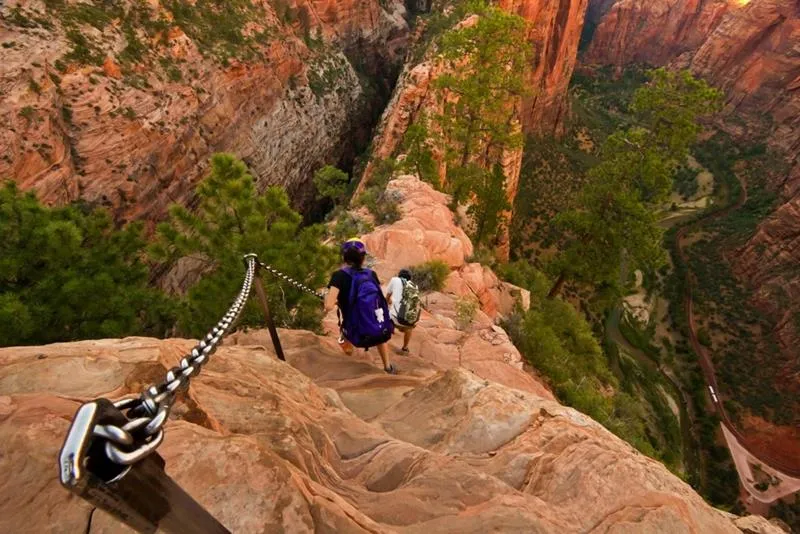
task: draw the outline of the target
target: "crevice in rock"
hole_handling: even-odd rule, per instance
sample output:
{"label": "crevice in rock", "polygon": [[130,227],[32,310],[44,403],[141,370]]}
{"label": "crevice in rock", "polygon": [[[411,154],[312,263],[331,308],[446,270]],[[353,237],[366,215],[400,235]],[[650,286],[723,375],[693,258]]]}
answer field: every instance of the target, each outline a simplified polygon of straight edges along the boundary
{"label": "crevice in rock", "polygon": [[86,527],[85,534],[90,534],[92,525],[93,517],[94,514],[97,509],[98,508],[94,507],[90,509],[89,515],[87,521],[87,525]]}

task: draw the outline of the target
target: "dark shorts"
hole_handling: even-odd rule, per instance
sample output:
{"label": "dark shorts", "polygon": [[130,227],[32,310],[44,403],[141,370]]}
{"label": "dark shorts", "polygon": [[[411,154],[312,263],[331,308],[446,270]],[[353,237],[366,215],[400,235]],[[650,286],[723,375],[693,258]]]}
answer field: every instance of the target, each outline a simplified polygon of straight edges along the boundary
{"label": "dark shorts", "polygon": [[417,326],[415,325],[406,325],[399,323],[397,319],[396,318],[392,318],[393,323],[397,329],[403,332],[406,332],[412,330]]}

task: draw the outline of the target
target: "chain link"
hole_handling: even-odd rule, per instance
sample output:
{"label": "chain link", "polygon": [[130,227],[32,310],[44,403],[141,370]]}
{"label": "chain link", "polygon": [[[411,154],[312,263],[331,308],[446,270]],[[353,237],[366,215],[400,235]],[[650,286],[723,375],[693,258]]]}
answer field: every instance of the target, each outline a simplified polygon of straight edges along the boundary
{"label": "chain link", "polygon": [[124,399],[115,403],[115,407],[124,413],[130,421],[121,427],[113,425],[96,425],[93,430],[93,435],[106,440],[105,451],[110,460],[121,465],[132,465],[155,451],[164,438],[163,426],[168,418],[174,400],[178,392],[187,389],[191,378],[199,373],[202,367],[216,351],[223,339],[230,331],[240,316],[250,296],[258,262],[256,254],[249,254],[244,257],[246,271],[242,288],[226,314],[190,352],[180,360],[179,364],[168,371],[163,381],[147,388],[139,397]]}
{"label": "chain link", "polygon": [[259,261],[259,266],[274,276],[286,282],[296,288],[304,292],[312,295],[320,299],[324,299],[326,294],[323,292],[319,292],[312,289],[301,282],[297,281],[269,265]]}
{"label": "chain link", "polygon": [[105,451],[108,458],[115,463],[122,465],[132,465],[155,451],[164,439],[164,427],[177,393],[188,388],[191,378],[199,373],[202,367],[216,351],[223,339],[231,330],[243,311],[250,296],[257,268],[262,268],[277,278],[304,292],[321,299],[325,299],[325,293],[316,291],[272,267],[259,261],[255,254],[249,254],[244,257],[246,272],[241,290],[225,315],[190,352],[181,359],[178,365],[168,370],[163,381],[149,386],[137,397],[120,400],[113,405],[130,420],[125,424],[120,426],[105,424],[94,425],[93,436],[105,440]]}

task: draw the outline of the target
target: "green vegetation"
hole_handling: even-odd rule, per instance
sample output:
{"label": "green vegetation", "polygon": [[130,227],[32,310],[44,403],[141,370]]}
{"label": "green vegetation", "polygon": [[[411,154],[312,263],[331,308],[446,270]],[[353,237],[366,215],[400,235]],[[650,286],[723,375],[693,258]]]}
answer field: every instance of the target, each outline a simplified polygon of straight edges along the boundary
{"label": "green vegetation", "polygon": [[444,287],[447,278],[450,274],[451,270],[449,265],[445,262],[440,260],[433,260],[410,268],[412,275],[412,280],[422,292],[431,291],[441,291]]}
{"label": "green vegetation", "polygon": [[502,169],[493,163],[502,151],[522,145],[522,136],[513,119],[517,112],[514,102],[527,93],[524,76],[532,53],[526,34],[527,28],[524,19],[480,2],[472,2],[468,8],[481,16],[476,24],[447,32],[443,35],[439,44],[439,56],[448,67],[447,73],[439,77],[435,83],[440,95],[441,113],[433,118],[441,132],[440,144],[447,167],[444,187],[453,194],[456,203],[469,200],[476,230],[474,238],[477,243],[493,243],[502,223],[501,215],[508,207],[505,195],[505,181]]}
{"label": "green vegetation", "polygon": [[456,303],[456,325],[461,330],[467,330],[474,319],[480,306],[479,302],[473,297],[461,297]]}
{"label": "green vegetation", "polygon": [[800,532],[800,495],[796,494],[793,502],[787,503],[780,501],[774,506],[771,512],[771,516],[780,519],[790,527],[790,532]]}
{"label": "green vegetation", "polygon": [[559,299],[547,299],[551,281],[527,262],[517,262],[500,267],[500,275],[509,282],[530,289],[532,297],[531,310],[511,317],[506,326],[515,344],[532,365],[547,378],[561,401],[589,415],[645,454],[659,459],[677,472],[681,464],[681,437],[679,425],[658,387],[662,382],[657,374],[637,364],[635,360],[616,351],[608,359],[595,337],[591,326],[569,303]]}
{"label": "green vegetation", "polygon": [[356,205],[363,206],[369,210],[378,225],[393,223],[400,219],[401,215],[398,197],[386,189],[388,184],[398,167],[397,163],[393,158],[384,160],[373,160],[373,173],[370,185],[356,200]]}
{"label": "green vegetation", "polygon": [[[320,226],[301,227],[301,216],[289,207],[288,197],[283,189],[272,187],[261,193],[256,192],[255,185],[244,164],[231,155],[217,154],[212,158],[210,175],[197,187],[198,206],[194,213],[177,204],[170,209],[170,221],[158,226],[159,242],[151,249],[154,255],[163,260],[176,260],[183,257],[192,257],[206,264],[208,270],[201,280],[192,286],[180,305],[178,326],[187,334],[200,335],[221,316],[238,290],[242,277],[242,256],[253,251],[266,263],[311,287],[320,287],[325,284],[327,274],[338,261],[334,250],[321,244],[325,229]],[[283,289],[270,283],[268,294],[273,312],[278,322],[298,328],[318,329],[322,311],[317,299],[290,288]],[[264,321],[255,304],[251,302],[241,318],[244,325],[259,325]]]}
{"label": "green vegetation", "polygon": [[427,118],[423,113],[406,131],[403,142],[402,149],[406,156],[401,165],[402,170],[416,174],[421,179],[436,186],[440,186],[437,167],[430,144],[430,135]]}
{"label": "green vegetation", "polygon": [[341,202],[346,194],[349,182],[349,176],[343,171],[330,165],[326,165],[316,171],[313,177],[313,182],[316,188],[318,197],[330,199],[335,203]]}
{"label": "green vegetation", "polygon": [[348,71],[352,68],[344,56],[333,54],[322,56],[316,61],[311,64],[307,72],[309,87],[316,98],[321,98],[330,93],[336,89],[342,90],[341,85],[341,81],[348,75]]}
{"label": "green vegetation", "polygon": [[344,212],[337,217],[335,225],[333,229],[333,236],[335,241],[340,243],[350,238],[364,235],[375,230],[372,224],[357,217],[348,212]]}
{"label": "green vegetation", "polygon": [[108,212],[82,205],[59,208],[48,208],[41,205],[32,193],[21,193],[12,181],[0,187],[0,266],[0,345],[25,345],[130,335],[164,335],[171,321],[171,308],[166,298],[159,292],[148,288],[148,270],[141,251],[144,245],[141,224],[131,224],[121,230],[115,230]]}
{"label": "green vegetation", "polygon": [[[750,290],[733,274],[728,255],[745,244],[755,231],[757,225],[774,210],[775,196],[767,187],[768,178],[785,172],[784,164],[775,155],[766,153],[760,144],[749,147],[735,143],[726,135],[720,133],[700,144],[696,152],[697,160],[715,174],[719,190],[717,196],[723,199],[720,210],[735,203],[743,194],[737,175],[747,183],[748,199],[744,205],[720,217],[707,220],[692,231],[702,233],[688,250],[689,265],[684,267],[677,254],[672,254],[677,265],[676,278],[689,267],[697,279],[693,292],[700,342],[710,349],[725,396],[730,398],[727,405],[733,418],[747,411],[779,424],[795,424],[793,416],[800,407],[800,400],[793,402],[780,393],[779,385],[784,377],[800,370],[800,362],[784,356],[775,344],[771,333],[776,328],[777,320],[756,308],[750,300]],[[677,305],[670,311],[678,328],[687,329],[683,310]],[[777,302],[788,298],[782,287],[763,286],[760,290],[769,292]],[[673,284],[673,291],[683,291],[683,282],[677,279]]]}
{"label": "green vegetation", "polygon": [[31,106],[25,106],[19,110],[19,115],[24,118],[27,122],[29,124],[36,118],[37,114],[35,108]]}

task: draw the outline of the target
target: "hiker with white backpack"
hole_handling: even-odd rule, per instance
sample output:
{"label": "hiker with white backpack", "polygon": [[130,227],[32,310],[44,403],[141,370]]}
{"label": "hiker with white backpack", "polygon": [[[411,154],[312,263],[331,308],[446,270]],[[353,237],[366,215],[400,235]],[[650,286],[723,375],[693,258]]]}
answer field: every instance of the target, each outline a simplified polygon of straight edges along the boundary
{"label": "hiker with white backpack", "polygon": [[347,265],[334,273],[328,285],[329,290],[325,300],[325,312],[332,310],[334,306],[338,306],[340,332],[339,343],[344,353],[351,355],[355,347],[367,349],[376,347],[381,358],[385,371],[390,374],[396,374],[396,369],[388,360],[386,344],[391,338],[394,330],[387,301],[383,294],[379,280],[375,272],[363,266],[366,256],[366,246],[360,239],[352,238],[341,245],[343,262]]}
{"label": "hiker with white backpack", "polygon": [[389,283],[386,296],[390,309],[390,317],[396,328],[404,334],[403,345],[399,352],[409,354],[409,346],[414,328],[420,317],[421,305],[418,286],[412,281],[412,273],[407,269],[401,269],[396,277],[392,278]]}

